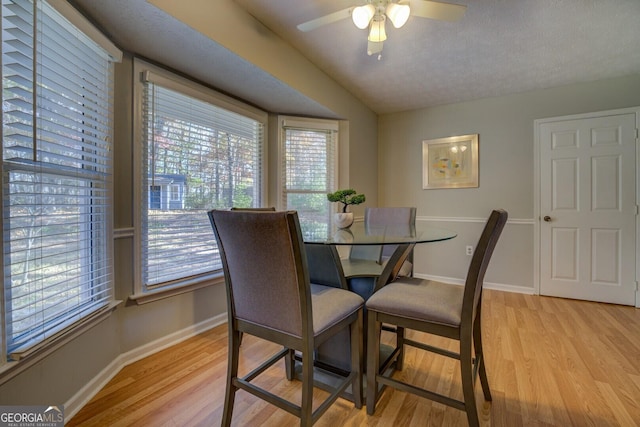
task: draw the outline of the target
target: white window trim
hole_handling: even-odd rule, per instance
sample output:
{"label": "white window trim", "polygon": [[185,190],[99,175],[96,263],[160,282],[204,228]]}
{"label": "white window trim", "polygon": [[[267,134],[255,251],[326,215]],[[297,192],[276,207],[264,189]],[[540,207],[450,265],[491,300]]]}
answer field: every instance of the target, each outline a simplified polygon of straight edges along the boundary
{"label": "white window trim", "polygon": [[[194,291],[202,288],[224,283],[224,278],[222,270],[203,277],[182,280],[172,284],[146,289],[142,280],[142,206],[136,201],[140,200],[142,188],[140,181],[143,154],[141,141],[144,136],[142,105],[144,86],[144,82],[151,80],[167,88],[178,91],[192,97],[218,106],[227,110],[235,112],[263,123],[264,129],[263,134],[268,136],[268,113],[189,80],[138,58],[134,58],[133,71],[134,78],[133,147],[134,204],[134,280],[132,293],[128,299],[139,305]],[[267,193],[268,154],[267,149],[268,144],[264,141],[262,157],[264,162],[262,170],[261,183],[261,191],[265,201]]]}

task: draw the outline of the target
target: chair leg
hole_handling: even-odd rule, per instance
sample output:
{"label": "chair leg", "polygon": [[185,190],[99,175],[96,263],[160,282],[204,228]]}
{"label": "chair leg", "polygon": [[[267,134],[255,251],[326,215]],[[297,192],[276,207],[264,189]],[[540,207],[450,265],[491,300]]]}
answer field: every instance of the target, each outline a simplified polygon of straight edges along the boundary
{"label": "chair leg", "polygon": [[396,346],[399,350],[396,360],[396,365],[395,369],[399,371],[403,369],[404,353],[404,348],[405,328],[397,326],[396,331]]}
{"label": "chair leg", "polygon": [[470,335],[460,341],[460,363],[462,382],[463,395],[468,422],[470,427],[479,427],[479,420],[475,398],[474,385],[472,340]]}
{"label": "chair leg", "polygon": [[303,427],[309,427],[312,425],[313,407],[313,372],[314,368],[313,351],[306,349],[302,353],[302,392],[301,403],[300,426]]}
{"label": "chair leg", "polygon": [[355,409],[362,409],[363,384],[362,380],[363,366],[363,342],[362,338],[363,328],[363,315],[362,310],[359,313],[357,321],[353,322],[350,327],[351,337],[351,370],[357,370],[352,386]]}
{"label": "chair leg", "polygon": [[239,352],[241,340],[241,333],[234,330],[229,332],[229,343],[228,364],[226,385],[225,400],[223,413],[222,426],[227,427],[231,425],[233,409],[237,388],[234,384],[234,379],[237,378],[238,368]]}
{"label": "chair leg", "polygon": [[477,318],[474,324],[474,332],[473,330],[474,339],[475,357],[479,364],[478,367],[478,372],[485,400],[490,401],[492,400],[486,372],[482,341],[481,325],[480,306],[478,308]]}
{"label": "chair leg", "polygon": [[295,351],[289,348],[288,353],[285,357],[285,371],[287,380],[291,381],[294,379],[295,369]]}
{"label": "chair leg", "polygon": [[380,347],[381,323],[377,321],[375,312],[369,311],[367,317],[368,317],[367,334],[367,374],[366,403],[368,415],[373,415],[377,399],[377,377],[380,361]]}

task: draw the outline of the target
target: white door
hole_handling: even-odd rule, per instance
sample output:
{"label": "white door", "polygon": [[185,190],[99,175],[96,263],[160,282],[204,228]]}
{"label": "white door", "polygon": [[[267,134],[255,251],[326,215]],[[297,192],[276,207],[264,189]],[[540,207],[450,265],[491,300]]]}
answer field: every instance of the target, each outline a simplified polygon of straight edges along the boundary
{"label": "white door", "polygon": [[540,294],[628,305],[635,305],[636,221],[636,113],[630,112],[626,114],[614,114],[564,120],[537,121],[540,152]]}

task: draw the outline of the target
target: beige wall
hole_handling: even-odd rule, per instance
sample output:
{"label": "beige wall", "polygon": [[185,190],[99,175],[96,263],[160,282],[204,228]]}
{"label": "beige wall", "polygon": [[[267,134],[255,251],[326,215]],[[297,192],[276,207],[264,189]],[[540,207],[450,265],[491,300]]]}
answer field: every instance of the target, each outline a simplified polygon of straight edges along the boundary
{"label": "beige wall", "polygon": [[[533,292],[534,166],[534,120],[544,118],[637,106],[640,106],[640,75],[556,88],[380,116],[379,121],[379,201],[381,206],[417,206],[418,219],[458,231],[458,237],[450,242],[418,246],[416,253],[416,274],[428,277],[433,276],[460,280],[464,277],[470,258],[464,254],[465,245],[474,245],[481,231],[484,220],[493,208],[505,208],[510,213],[510,221],[497,248],[486,278],[489,287],[528,292]],[[447,190],[422,190],[422,140],[479,133],[479,188]]]}

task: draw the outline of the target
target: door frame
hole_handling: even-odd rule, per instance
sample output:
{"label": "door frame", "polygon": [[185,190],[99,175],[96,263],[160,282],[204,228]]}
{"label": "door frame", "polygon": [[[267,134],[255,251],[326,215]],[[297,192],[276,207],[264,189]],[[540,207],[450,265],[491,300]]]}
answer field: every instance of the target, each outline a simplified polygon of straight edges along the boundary
{"label": "door frame", "polygon": [[640,209],[640,137],[638,128],[640,128],[640,107],[627,108],[547,118],[534,120],[534,240],[534,256],[533,265],[534,293],[540,296],[540,263],[541,222],[542,218],[541,207],[541,153],[540,128],[542,124],[560,121],[588,119],[611,115],[625,114],[634,113],[636,117],[636,136],[635,141],[636,151],[635,176],[636,232],[635,257],[636,261],[635,270],[635,280],[636,284],[635,301],[635,307],[640,309],[640,290],[638,284],[640,280],[640,263],[638,260],[638,254],[640,254],[640,216],[638,213]]}

